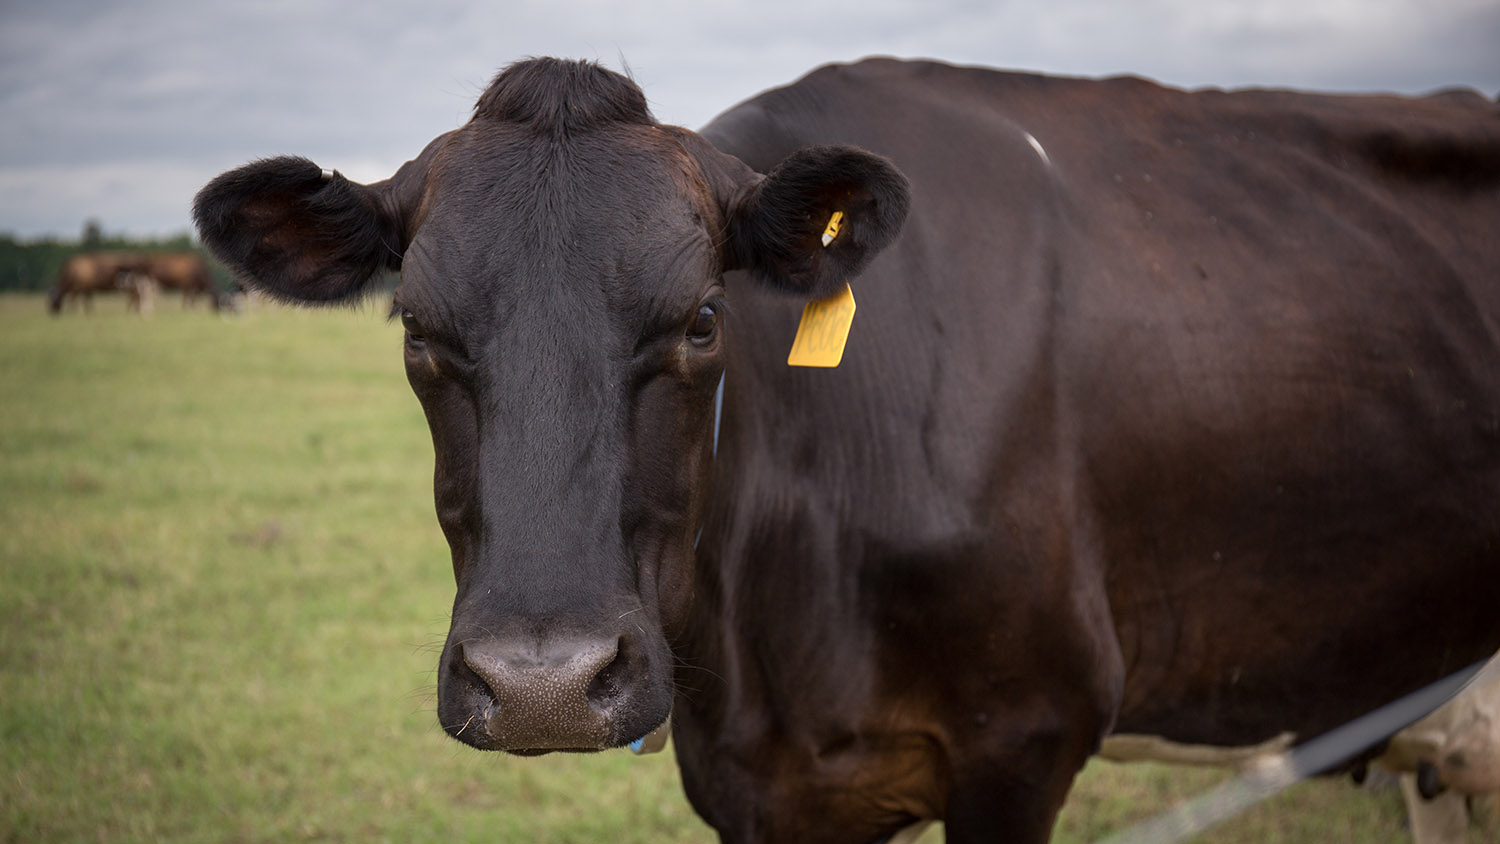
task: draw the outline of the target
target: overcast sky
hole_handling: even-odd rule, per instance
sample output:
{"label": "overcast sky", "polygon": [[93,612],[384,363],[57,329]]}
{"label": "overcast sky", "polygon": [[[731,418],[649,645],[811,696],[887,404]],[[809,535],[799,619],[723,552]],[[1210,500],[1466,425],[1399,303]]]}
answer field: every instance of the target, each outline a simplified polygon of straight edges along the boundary
{"label": "overcast sky", "polygon": [[1325,90],[1420,92],[1460,85],[1500,94],[1500,0],[756,0],[718,3],[711,0],[509,0],[502,2],[439,0],[245,0],[221,4],[206,0],[0,0],[0,233],[76,237],[88,217],[98,219],[108,233],[169,234],[188,230],[191,196],[211,176],[256,157],[298,153],[363,182],[386,177],[434,136],[466,121],[473,102],[497,70],[526,55],[552,55],[596,59],[619,70],[624,62],[645,90],[658,119],[697,128],[719,112],[758,91],[791,81],[816,65],[879,53],[1081,76],[1133,73],[1183,87],[1275,86]]}

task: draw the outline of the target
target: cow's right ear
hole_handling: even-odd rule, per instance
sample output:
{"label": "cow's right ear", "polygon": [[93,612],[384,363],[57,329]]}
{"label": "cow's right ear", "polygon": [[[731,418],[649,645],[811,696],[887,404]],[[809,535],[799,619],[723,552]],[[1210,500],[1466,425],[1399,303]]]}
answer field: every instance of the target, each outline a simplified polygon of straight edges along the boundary
{"label": "cow's right ear", "polygon": [[851,146],[816,146],[797,149],[763,177],[753,177],[729,212],[729,230],[735,266],[750,270],[772,286],[810,298],[824,298],[838,292],[898,235],[911,202],[908,179],[887,159]]}
{"label": "cow's right ear", "polygon": [[414,229],[413,223],[426,179],[427,153],[402,167],[393,178],[367,186],[351,181],[336,172],[325,171],[305,158],[286,156],[257,161],[214,178],[195,198],[193,214],[202,242],[223,263],[252,286],[285,300],[312,303],[340,302],[358,296],[381,269],[397,270]]}

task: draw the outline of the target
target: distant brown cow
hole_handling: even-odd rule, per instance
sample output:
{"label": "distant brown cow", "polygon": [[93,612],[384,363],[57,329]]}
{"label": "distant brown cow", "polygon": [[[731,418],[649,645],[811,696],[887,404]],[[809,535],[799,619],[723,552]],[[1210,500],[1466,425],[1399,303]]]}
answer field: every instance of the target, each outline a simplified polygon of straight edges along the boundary
{"label": "distant brown cow", "polygon": [[207,263],[199,254],[191,252],[171,252],[146,255],[142,270],[164,290],[181,292],[184,306],[191,304],[201,295],[206,297],[213,308],[217,310],[219,305]]}
{"label": "distant brown cow", "polygon": [[138,302],[137,284],[132,275],[145,271],[145,257],[139,253],[129,252],[96,252],[76,254],[66,260],[59,275],[58,283],[48,294],[49,312],[59,314],[67,297],[82,298],[85,310],[91,309],[94,292],[125,292],[130,296],[132,306]]}

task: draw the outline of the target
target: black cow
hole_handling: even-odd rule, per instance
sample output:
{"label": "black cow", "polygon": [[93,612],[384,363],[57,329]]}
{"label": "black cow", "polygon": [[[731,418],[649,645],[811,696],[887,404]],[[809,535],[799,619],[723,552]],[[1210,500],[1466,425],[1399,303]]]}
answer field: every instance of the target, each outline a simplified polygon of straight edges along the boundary
{"label": "black cow", "polygon": [[[465,126],[437,139],[389,180],[364,187],[297,157],[263,160],[219,177],[199,194],[194,212],[206,244],[257,287],[295,301],[347,301],[382,267],[402,270],[394,305],[406,327],[405,366],[434,434],[437,513],[450,545],[458,592],[439,671],[439,719],[449,733],[472,746],[522,753],[619,747],[671,718],[688,798],[726,841],[874,842],[917,818],[945,818],[949,841],[1044,841],[1077,770],[1113,728],[1198,743],[1253,744],[1289,729],[1306,738],[1494,652],[1500,641],[1500,122],[1495,104],[1465,92],[1416,99],[1174,91],[1137,79],[1085,81],[882,60],[825,68],[727,112],[699,134],[654,122],[636,85],[591,64],[545,59],[516,64],[496,77]],[[803,303],[839,290],[849,279],[860,304],[842,366],[789,369],[785,360]]]}

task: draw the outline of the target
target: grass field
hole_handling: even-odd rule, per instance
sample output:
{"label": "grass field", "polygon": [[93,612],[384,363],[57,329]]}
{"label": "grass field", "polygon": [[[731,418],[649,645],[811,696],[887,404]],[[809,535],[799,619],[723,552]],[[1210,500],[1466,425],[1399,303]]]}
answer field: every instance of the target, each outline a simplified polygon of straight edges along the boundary
{"label": "grass field", "polygon": [[[464,749],[441,734],[433,717],[435,665],[453,593],[447,553],[432,512],[430,444],[421,412],[400,371],[399,327],[386,324],[382,308],[313,312],[261,307],[233,320],[180,308],[168,298],[145,320],[106,299],[92,313],[47,318],[39,296],[0,296],[0,832],[4,841],[713,842],[685,801],[670,754],[638,758],[623,752],[523,760]],[[1204,839],[1233,842],[1353,842],[1406,840],[1398,795],[1362,793],[1341,779],[1299,786]],[[1219,781],[1219,773],[1097,763],[1087,769],[1059,827],[1058,841],[1088,841]]]}

